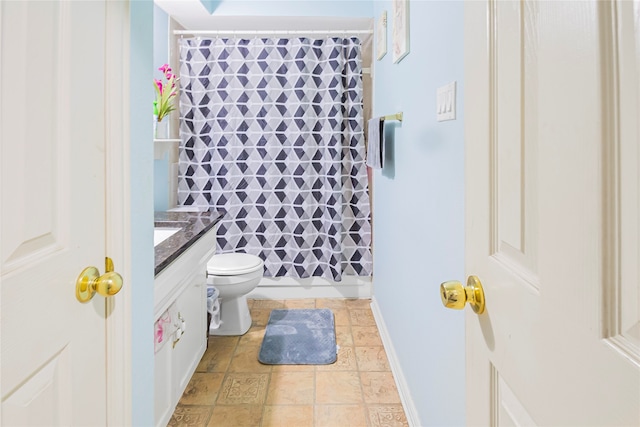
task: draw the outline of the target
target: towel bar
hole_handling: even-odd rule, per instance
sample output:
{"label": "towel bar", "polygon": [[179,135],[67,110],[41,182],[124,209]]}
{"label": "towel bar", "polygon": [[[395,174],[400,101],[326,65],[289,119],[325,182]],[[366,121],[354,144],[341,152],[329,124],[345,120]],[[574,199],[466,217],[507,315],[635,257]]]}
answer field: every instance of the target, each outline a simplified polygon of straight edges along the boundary
{"label": "towel bar", "polygon": [[390,120],[397,120],[401,122],[403,119],[403,113],[401,112],[398,113],[381,117],[381,121]]}

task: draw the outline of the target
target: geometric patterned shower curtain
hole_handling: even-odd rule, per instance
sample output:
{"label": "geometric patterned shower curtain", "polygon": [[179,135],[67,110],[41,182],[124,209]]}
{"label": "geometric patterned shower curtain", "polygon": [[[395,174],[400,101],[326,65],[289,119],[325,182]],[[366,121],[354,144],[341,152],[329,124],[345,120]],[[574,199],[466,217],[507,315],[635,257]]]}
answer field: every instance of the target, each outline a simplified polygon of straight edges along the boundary
{"label": "geometric patterned shower curtain", "polygon": [[180,39],[180,136],[178,200],[180,205],[193,205],[221,210],[226,213],[218,228],[218,252],[246,252],[260,256],[265,262],[265,276],[323,277],[339,282],[343,274],[369,276],[372,270],[370,208],[365,160],[361,44],[357,38],[293,39],[269,38]]}

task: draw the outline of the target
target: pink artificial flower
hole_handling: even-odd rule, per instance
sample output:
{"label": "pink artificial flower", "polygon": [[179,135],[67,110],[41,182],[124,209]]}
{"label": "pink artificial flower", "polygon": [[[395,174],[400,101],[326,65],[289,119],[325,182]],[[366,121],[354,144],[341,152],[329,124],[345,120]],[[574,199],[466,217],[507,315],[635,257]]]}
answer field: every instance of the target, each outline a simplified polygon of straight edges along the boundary
{"label": "pink artificial flower", "polygon": [[159,325],[157,326],[156,335],[156,343],[161,343],[163,340],[163,329],[161,325]]}
{"label": "pink artificial flower", "polygon": [[154,101],[154,115],[157,116],[157,121],[159,122],[171,112],[175,110],[172,99],[177,95],[177,87],[176,83],[179,79],[177,77],[172,71],[168,64],[165,64],[157,69],[164,73],[164,79],[154,79],[154,87],[156,90],[156,98]]}

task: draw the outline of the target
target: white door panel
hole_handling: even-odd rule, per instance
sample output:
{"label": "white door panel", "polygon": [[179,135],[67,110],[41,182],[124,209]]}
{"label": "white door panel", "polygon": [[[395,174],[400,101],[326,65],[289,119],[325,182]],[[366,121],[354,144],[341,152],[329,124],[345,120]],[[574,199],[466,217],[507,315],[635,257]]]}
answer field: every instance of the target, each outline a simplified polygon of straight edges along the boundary
{"label": "white door panel", "polygon": [[79,303],[75,296],[75,280],[84,267],[95,265],[104,273],[105,243],[105,2],[1,1],[0,6],[0,50],[1,222],[0,268],[1,272],[1,424],[9,425],[104,425],[106,421],[105,299],[99,296],[86,304]]}
{"label": "white door panel", "polygon": [[496,1],[468,2],[465,7],[466,205],[466,273],[478,276],[485,287],[486,311],[481,316],[467,311],[467,418],[470,425],[640,425],[639,278],[639,177],[640,57],[639,2],[568,2]]}

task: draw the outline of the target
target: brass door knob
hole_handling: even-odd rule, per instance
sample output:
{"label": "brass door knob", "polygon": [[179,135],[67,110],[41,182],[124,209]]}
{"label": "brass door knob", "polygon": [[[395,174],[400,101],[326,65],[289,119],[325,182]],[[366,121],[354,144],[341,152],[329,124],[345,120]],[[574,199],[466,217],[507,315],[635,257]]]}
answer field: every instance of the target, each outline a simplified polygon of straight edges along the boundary
{"label": "brass door knob", "polygon": [[119,292],[123,285],[123,280],[121,275],[113,271],[113,263],[110,258],[106,258],[106,273],[100,276],[99,270],[95,267],[91,266],[84,269],[79,276],[76,282],[76,298],[82,303],[86,303],[92,299],[96,292],[105,297],[113,296]]}
{"label": "brass door knob", "polygon": [[466,287],[462,285],[459,281],[449,281],[442,283],[440,287],[441,293],[441,298],[444,306],[449,308],[462,310],[467,302],[468,302],[475,313],[480,314],[484,313],[485,303],[484,293],[482,285],[478,277],[474,276],[469,276]]}

